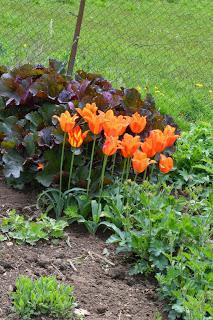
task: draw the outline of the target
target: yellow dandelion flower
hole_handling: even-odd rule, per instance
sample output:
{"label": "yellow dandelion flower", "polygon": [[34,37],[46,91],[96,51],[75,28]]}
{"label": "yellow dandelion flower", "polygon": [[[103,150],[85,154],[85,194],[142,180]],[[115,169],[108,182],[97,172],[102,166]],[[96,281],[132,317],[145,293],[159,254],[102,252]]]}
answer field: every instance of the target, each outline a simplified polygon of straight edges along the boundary
{"label": "yellow dandelion flower", "polygon": [[205,86],[201,83],[197,83],[194,85],[198,88],[203,88]]}
{"label": "yellow dandelion flower", "polygon": [[140,86],[138,86],[136,87],[137,91],[141,93],[142,91],[142,87]]}

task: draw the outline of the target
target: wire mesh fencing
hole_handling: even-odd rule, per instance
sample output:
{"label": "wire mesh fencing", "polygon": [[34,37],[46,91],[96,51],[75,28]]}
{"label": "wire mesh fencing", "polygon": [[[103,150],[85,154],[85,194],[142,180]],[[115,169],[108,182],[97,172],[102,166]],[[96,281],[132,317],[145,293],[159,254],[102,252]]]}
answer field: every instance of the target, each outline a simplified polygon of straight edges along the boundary
{"label": "wire mesh fencing", "polygon": [[195,120],[195,114],[201,117],[209,112],[212,105],[212,84],[213,40],[212,36],[213,22],[211,14],[213,7],[212,1],[157,0],[145,1],[135,0],[131,1],[125,0],[102,1],[100,6],[94,6],[92,1],[87,1],[84,22],[81,32],[76,67],[92,71],[99,71],[114,82],[118,86],[134,86],[143,92],[148,87],[155,97],[158,105],[164,112],[171,113],[171,108],[175,117],[183,116],[188,120]]}
{"label": "wire mesh fencing", "polygon": [[34,63],[47,63],[48,58],[55,58],[60,60],[67,61],[70,51],[72,39],[78,11],[78,5],[79,1],[72,2],[68,1],[52,0],[0,0],[0,64],[14,65],[27,62]]}
{"label": "wire mesh fencing", "polygon": [[[201,116],[208,113],[212,104],[212,46],[213,42],[211,33],[213,29],[212,14],[213,4],[211,0],[143,0],[86,0],[86,4],[76,59],[75,70],[80,69],[91,72],[97,72],[109,79],[117,86],[137,87],[143,94],[147,88],[154,94],[158,106],[165,112],[172,113],[176,116],[183,115],[186,119],[194,120],[195,114]],[[77,17],[80,0],[0,0],[0,64],[12,65],[25,62],[46,63],[49,57],[61,60],[68,61]]]}

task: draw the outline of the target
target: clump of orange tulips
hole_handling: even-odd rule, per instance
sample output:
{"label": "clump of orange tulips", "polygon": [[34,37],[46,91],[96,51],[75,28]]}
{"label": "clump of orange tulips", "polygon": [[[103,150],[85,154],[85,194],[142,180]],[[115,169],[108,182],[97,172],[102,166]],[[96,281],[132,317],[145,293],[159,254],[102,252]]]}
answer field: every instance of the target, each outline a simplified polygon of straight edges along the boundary
{"label": "clump of orange tulips", "polygon": [[[171,157],[167,157],[162,153],[167,148],[172,146],[179,136],[175,132],[175,128],[168,124],[163,131],[156,129],[150,131],[148,136],[142,142],[139,134],[143,132],[146,127],[147,123],[146,117],[142,116],[137,112],[131,116],[115,115],[112,109],[104,112],[98,109],[95,103],[90,104],[88,102],[83,109],[76,108],[77,114],[71,115],[67,110],[59,116],[54,117],[58,120],[62,131],[68,135],[68,141],[72,148],[76,149],[81,147],[89,131],[93,141],[92,146],[87,186],[87,193],[89,193],[91,179],[91,175],[94,158],[96,142],[99,137],[105,140],[102,145],[103,161],[100,188],[100,193],[102,192],[104,176],[108,158],[113,156],[113,167],[112,172],[114,172],[114,167],[116,158],[116,154],[120,153],[124,160],[122,180],[125,172],[128,179],[131,163],[136,176],[142,173],[146,174],[147,168],[155,163],[159,160],[159,168],[162,173],[168,173],[173,167],[173,161]],[[74,151],[73,153],[70,168],[69,182],[68,184],[69,188],[73,167]],[[62,149],[61,170],[62,173],[65,142],[65,138]],[[87,126],[87,130],[83,132],[80,125]],[[61,179],[60,181],[60,189],[61,187]],[[156,159],[150,159],[154,157]]]}

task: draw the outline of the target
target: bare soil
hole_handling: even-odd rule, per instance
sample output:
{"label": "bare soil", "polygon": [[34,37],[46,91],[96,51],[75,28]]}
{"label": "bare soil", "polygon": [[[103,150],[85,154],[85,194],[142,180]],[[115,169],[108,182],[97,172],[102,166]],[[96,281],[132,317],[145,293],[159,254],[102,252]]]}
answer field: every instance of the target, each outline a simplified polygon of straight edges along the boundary
{"label": "bare soil", "polygon": [[[104,236],[93,236],[87,233],[82,227],[76,226],[72,226],[66,230],[65,238],[56,242],[40,242],[34,247],[27,245],[17,245],[14,241],[10,240],[0,243],[0,320],[16,320],[20,319],[11,311],[11,302],[8,294],[15,289],[15,281],[18,275],[27,275],[31,277],[35,277],[43,275],[56,275],[58,279],[74,286],[78,304],[80,308],[88,311],[88,315],[84,319],[89,320],[154,320],[157,314],[162,311],[163,305],[157,298],[155,282],[139,277],[132,277],[128,275],[129,264],[124,256],[117,256],[113,246],[106,245]],[[19,213],[29,211],[29,206],[34,204],[36,195],[32,192],[26,191],[16,191],[6,186],[3,181],[0,181],[0,215],[4,215],[8,209],[16,208]],[[48,319],[44,317],[42,319]]]}

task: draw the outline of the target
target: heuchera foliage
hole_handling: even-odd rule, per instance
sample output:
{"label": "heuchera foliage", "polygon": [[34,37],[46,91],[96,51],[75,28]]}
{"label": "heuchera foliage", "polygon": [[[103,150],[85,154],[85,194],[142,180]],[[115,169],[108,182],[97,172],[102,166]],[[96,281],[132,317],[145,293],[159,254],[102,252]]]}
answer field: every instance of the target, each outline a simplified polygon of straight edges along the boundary
{"label": "heuchera foliage", "polygon": [[[156,110],[153,97],[149,94],[143,99],[138,91],[134,88],[128,89],[124,88],[114,89],[111,83],[98,74],[94,74],[78,71],[74,79],[71,79],[65,75],[64,65],[54,60],[50,60],[48,68],[41,65],[33,66],[28,64],[12,69],[0,66],[0,146],[1,156],[0,160],[3,167],[3,172],[9,183],[18,188],[22,188],[25,184],[35,180],[47,187],[59,182],[61,144],[63,139],[63,133],[56,125],[53,115],[59,115],[66,110],[74,113],[76,108],[82,108],[88,103],[95,103],[100,110],[105,111],[112,109],[116,115],[131,115],[136,112],[147,117],[147,124],[140,138],[146,137],[151,129],[163,129],[168,124],[176,127],[171,117],[161,114]],[[92,139],[88,134],[87,141],[87,147],[80,151],[81,155],[74,164],[74,172],[73,181],[77,186],[85,187],[91,151]],[[92,180],[96,181],[100,175],[102,163],[102,154],[97,152],[93,167]],[[63,175],[68,176],[71,153],[65,151],[65,159]],[[120,163],[118,158],[115,162],[118,168]],[[172,148],[167,151],[168,155],[173,151]],[[99,141],[104,138],[100,136]],[[67,145],[67,150],[71,147]]]}

